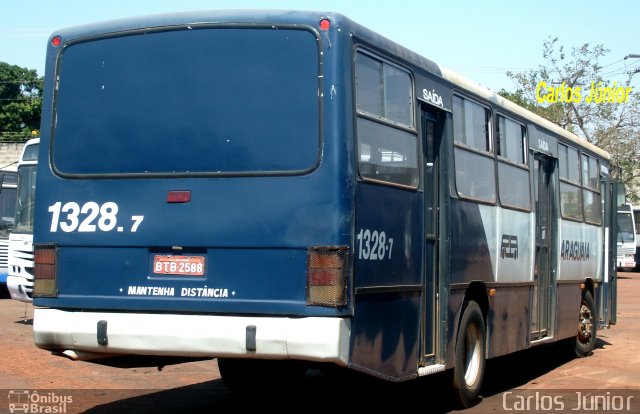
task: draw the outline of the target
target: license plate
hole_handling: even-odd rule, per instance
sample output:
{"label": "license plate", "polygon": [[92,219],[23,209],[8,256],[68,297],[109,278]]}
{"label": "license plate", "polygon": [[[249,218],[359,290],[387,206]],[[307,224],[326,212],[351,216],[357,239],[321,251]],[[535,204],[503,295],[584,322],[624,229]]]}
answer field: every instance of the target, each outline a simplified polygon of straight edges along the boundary
{"label": "license plate", "polygon": [[205,267],[205,258],[202,256],[187,256],[165,255],[155,255],[153,263],[153,274],[188,276],[203,276]]}

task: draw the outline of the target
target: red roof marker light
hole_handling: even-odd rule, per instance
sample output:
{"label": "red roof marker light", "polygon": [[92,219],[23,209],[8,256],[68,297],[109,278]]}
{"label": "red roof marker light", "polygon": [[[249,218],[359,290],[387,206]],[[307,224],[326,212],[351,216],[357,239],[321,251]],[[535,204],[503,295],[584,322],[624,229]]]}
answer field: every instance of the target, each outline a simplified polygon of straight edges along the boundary
{"label": "red roof marker light", "polygon": [[51,42],[52,46],[57,47],[61,44],[61,37],[59,36],[54,36],[51,40]]}
{"label": "red roof marker light", "polygon": [[322,19],[319,23],[319,28],[324,31],[326,31],[330,29],[331,23],[329,19]]}

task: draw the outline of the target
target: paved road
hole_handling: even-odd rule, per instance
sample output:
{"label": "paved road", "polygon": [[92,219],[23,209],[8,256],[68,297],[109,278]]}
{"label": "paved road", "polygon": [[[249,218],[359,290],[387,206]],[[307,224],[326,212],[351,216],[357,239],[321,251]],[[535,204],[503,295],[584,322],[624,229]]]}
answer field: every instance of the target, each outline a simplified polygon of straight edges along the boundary
{"label": "paved road", "polygon": [[[167,366],[161,372],[154,366],[124,369],[83,362],[74,362],[35,348],[32,342],[32,306],[0,298],[0,413],[9,412],[8,399],[23,401],[26,397],[17,393],[21,390],[29,391],[28,397],[46,409],[70,413],[82,412],[101,413],[119,412],[170,413],[230,412],[239,409],[276,409],[281,412],[308,410],[342,411],[348,408],[374,408],[378,411],[387,404],[393,404],[395,412],[415,412],[443,413],[455,410],[447,396],[446,377],[440,374],[401,384],[390,384],[345,371],[331,372],[311,371],[304,380],[293,389],[289,387],[278,388],[262,395],[238,396],[231,393],[220,380],[216,361],[200,361]],[[576,359],[567,351],[567,343],[542,346],[489,361],[482,401],[475,407],[462,411],[466,414],[521,412],[640,412],[640,273],[621,273],[619,280],[618,324],[607,330],[600,331],[596,350],[590,358]],[[591,410],[599,403],[600,411]]]}

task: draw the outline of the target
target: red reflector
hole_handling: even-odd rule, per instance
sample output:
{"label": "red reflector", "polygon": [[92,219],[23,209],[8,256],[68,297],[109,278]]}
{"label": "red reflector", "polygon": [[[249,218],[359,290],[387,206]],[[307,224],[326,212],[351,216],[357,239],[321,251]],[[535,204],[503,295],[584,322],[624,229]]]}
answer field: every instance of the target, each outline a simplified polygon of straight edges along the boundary
{"label": "red reflector", "polygon": [[34,276],[36,280],[51,279],[56,279],[56,269],[55,265],[49,264],[45,264],[37,263],[34,268]]}
{"label": "red reflector", "polygon": [[39,248],[35,249],[34,256],[34,260],[36,264],[55,264],[55,249],[51,248]]}
{"label": "red reflector", "polygon": [[170,203],[186,203],[191,201],[191,191],[189,190],[172,190],[168,192],[167,197],[167,202]]}
{"label": "red reflector", "polygon": [[57,249],[52,245],[42,245],[38,246],[34,246],[34,274],[33,297],[57,297],[57,268],[56,264],[57,260]]}
{"label": "red reflector", "polygon": [[339,285],[342,274],[342,269],[309,269],[309,284],[312,286],[334,286]]}
{"label": "red reflector", "polygon": [[61,38],[60,36],[56,36],[52,38],[51,42],[52,46],[57,47],[61,44]]}
{"label": "red reflector", "polygon": [[312,246],[308,248],[307,265],[307,303],[311,305],[338,307],[346,305],[347,299],[348,249],[346,246]]}
{"label": "red reflector", "polygon": [[326,31],[330,29],[331,23],[329,19],[322,19],[319,23],[319,28],[324,31]]}

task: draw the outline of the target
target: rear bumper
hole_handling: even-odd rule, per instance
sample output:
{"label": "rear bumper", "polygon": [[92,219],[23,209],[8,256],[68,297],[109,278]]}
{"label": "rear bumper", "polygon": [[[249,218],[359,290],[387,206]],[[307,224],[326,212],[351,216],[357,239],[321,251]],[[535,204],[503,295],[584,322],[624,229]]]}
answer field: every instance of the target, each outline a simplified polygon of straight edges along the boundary
{"label": "rear bumper", "polygon": [[[196,357],[224,357],[247,358],[292,359],[335,363],[342,366],[347,366],[349,350],[350,320],[343,318],[315,317],[297,318],[275,317],[257,317],[124,313],[78,312],[36,307],[34,311],[34,337],[37,347],[57,351],[79,351],[87,353],[154,355]],[[106,321],[107,345],[98,344],[98,325],[99,321]]]}
{"label": "rear bumper", "polygon": [[32,302],[31,296],[33,289],[33,282],[23,277],[11,275],[7,277],[7,287],[12,299],[24,302]]}
{"label": "rear bumper", "polygon": [[636,267],[636,262],[632,260],[618,260],[617,264],[617,268],[619,269],[632,270]]}

